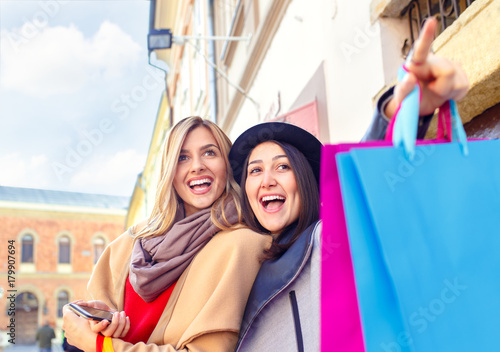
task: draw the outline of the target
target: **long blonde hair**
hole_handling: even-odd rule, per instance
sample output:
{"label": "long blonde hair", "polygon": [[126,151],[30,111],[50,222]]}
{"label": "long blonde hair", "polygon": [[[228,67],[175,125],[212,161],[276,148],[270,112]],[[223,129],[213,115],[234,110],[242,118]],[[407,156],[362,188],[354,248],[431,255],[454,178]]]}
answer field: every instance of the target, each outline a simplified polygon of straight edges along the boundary
{"label": "long blonde hair", "polygon": [[[242,223],[241,204],[239,193],[239,185],[234,181],[232,169],[229,163],[228,156],[232,144],[230,140],[220,128],[215,123],[197,116],[188,117],[178,122],[171,130],[168,137],[165,142],[163,149],[162,161],[160,179],[158,183],[154,207],[146,225],[143,229],[136,229],[139,230],[136,238],[147,237],[155,237],[164,234],[173,224],[178,209],[183,205],[173,186],[174,177],[181,149],[187,135],[196,128],[201,127],[208,128],[214,137],[220,149],[223,156],[226,168],[226,185],[223,193],[214,203],[211,208],[211,219],[214,224],[222,230],[226,230]],[[227,220],[224,210],[226,203],[233,199],[238,215],[238,224],[230,224]],[[219,221],[218,214],[223,221]]]}

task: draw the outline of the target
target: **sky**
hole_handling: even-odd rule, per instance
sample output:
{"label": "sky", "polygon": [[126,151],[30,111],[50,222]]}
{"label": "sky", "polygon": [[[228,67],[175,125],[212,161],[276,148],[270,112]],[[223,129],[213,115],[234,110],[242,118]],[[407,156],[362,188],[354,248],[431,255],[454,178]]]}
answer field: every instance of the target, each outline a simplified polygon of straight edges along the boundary
{"label": "sky", "polygon": [[138,174],[143,170],[164,85],[164,73],[148,64],[147,48],[150,2],[145,0],[13,0],[0,0],[0,186],[35,188],[90,193],[131,196]]}

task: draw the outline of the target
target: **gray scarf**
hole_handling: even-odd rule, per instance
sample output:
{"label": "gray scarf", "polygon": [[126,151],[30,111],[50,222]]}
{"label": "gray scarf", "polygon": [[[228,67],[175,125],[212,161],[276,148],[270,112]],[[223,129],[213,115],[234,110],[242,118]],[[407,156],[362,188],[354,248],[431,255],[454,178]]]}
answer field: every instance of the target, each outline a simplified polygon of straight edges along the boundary
{"label": "gray scarf", "polygon": [[[182,206],[177,212],[174,223],[168,231],[163,235],[151,238],[143,238],[136,241],[133,248],[129,275],[130,282],[136,292],[147,302],[151,302],[177,280],[195,256],[204,246],[220,229],[212,223],[210,215],[211,208],[204,209],[196,213],[184,218],[184,211]],[[225,211],[226,218],[231,225],[238,221],[238,217],[233,200],[226,202]],[[221,215],[220,209],[217,213],[217,218],[223,223]]]}

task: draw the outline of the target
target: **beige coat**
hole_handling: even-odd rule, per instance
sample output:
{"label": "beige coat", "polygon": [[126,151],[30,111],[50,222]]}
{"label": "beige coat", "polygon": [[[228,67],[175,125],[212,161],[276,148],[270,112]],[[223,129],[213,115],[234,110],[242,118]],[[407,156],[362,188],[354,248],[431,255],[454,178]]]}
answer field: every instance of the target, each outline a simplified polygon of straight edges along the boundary
{"label": "beige coat", "polygon": [[[242,318],[250,290],[260,267],[264,249],[270,245],[272,237],[258,234],[248,229],[218,232],[196,256],[179,279],[154,331],[146,344],[140,343],[133,345],[116,338],[111,339],[114,351],[204,351],[208,352],[225,351],[234,351],[237,341]],[[113,308],[123,311],[125,283],[127,279],[133,243],[133,236],[127,231],[108,246],[97,263],[88,286],[89,292],[93,299],[101,300]]]}

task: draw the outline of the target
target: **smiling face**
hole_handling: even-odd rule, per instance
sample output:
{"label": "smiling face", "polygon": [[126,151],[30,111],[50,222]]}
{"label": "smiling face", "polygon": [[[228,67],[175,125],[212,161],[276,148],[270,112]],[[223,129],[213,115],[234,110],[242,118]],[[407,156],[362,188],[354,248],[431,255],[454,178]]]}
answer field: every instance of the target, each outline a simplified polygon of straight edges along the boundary
{"label": "smiling face", "polygon": [[248,161],[247,175],[245,183],[245,191],[251,208],[257,219],[262,226],[273,234],[278,234],[286,227],[298,219],[300,212],[300,198],[296,180],[289,160],[283,149],[278,144],[271,142],[264,142],[255,147],[250,154]]}
{"label": "smiling face", "polygon": [[184,203],[185,216],[191,215],[198,211],[209,207],[221,196],[225,189],[226,183],[226,167],[225,160],[215,138],[209,129],[205,127],[197,127],[188,133],[182,146],[177,165],[173,183],[175,190]]}

